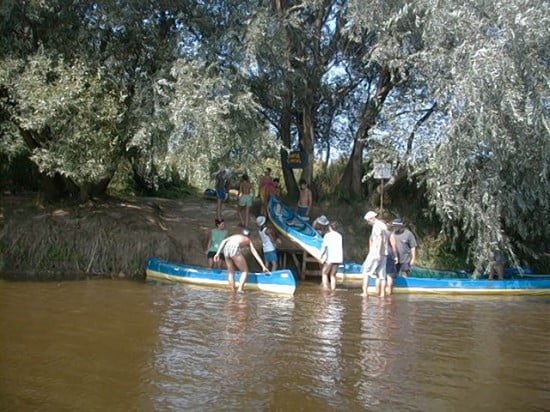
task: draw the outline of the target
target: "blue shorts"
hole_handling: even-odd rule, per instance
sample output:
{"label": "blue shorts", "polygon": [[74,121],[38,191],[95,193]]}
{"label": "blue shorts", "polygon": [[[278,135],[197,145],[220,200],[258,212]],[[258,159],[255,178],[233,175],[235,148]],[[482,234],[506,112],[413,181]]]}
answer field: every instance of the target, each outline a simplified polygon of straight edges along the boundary
{"label": "blue shorts", "polygon": [[298,206],[297,211],[298,216],[303,217],[308,217],[308,207],[304,207]]}
{"label": "blue shorts", "polygon": [[273,262],[277,262],[277,252],[275,251],[272,251],[268,252],[264,252],[264,258],[267,263]]}
{"label": "blue shorts", "polygon": [[225,190],[225,188],[221,188],[216,190],[216,195],[218,199],[225,200],[227,199],[227,194]]}

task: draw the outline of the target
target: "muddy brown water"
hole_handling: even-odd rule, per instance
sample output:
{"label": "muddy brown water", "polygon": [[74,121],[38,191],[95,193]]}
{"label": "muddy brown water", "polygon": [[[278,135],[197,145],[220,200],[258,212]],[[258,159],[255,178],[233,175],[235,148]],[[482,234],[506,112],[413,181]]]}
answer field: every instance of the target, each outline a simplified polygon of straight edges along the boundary
{"label": "muddy brown water", "polygon": [[0,411],[106,410],[111,411],[233,410],[376,411],[534,411],[550,409],[550,299],[546,297],[507,297],[503,298],[463,297],[394,296],[383,301],[373,297],[365,304],[356,289],[343,289],[330,296],[322,293],[316,283],[301,283],[294,297],[288,298],[256,292],[233,294],[225,290],[164,283],[99,280],[72,282],[0,282]]}

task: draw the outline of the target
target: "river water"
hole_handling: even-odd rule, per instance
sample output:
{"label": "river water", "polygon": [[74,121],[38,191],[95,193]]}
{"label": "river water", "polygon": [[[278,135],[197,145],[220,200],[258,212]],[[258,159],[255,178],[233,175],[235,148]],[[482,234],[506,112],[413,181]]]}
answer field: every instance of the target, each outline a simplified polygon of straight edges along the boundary
{"label": "river water", "polygon": [[338,411],[529,411],[550,410],[550,297],[515,298],[396,296],[382,300],[372,297],[365,303],[356,289],[341,289],[332,295],[323,293],[315,283],[302,283],[293,298],[254,292],[233,294],[226,290],[165,283],[99,280],[61,283],[0,282],[0,410],[5,411],[104,411],[241,410]]}

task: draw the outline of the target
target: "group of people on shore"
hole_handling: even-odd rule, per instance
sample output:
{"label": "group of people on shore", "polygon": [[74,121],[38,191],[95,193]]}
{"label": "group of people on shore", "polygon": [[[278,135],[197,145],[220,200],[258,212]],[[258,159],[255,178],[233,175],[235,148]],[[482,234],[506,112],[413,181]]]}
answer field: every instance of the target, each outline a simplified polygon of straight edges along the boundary
{"label": "group of people on shore", "polygon": [[[222,204],[227,198],[227,171],[222,169],[216,175],[216,196],[218,201],[215,228],[211,230],[207,249],[208,267],[222,267],[224,262],[229,272],[229,286],[235,288],[234,270],[240,270],[239,291],[242,291],[248,275],[248,266],[241,249],[248,247],[263,271],[277,270],[278,260],[276,244],[280,242],[274,230],[267,225],[267,212],[268,200],[271,195],[281,197],[280,180],[271,176],[271,169],[267,168],[259,183],[260,214],[257,218],[258,232],[262,245],[264,260],[262,260],[251,239],[249,227],[250,211],[253,202],[252,187],[248,175],[244,174],[241,178],[238,195],[240,225],[244,228],[241,233],[229,236],[222,216]],[[408,276],[411,266],[415,265],[417,244],[415,236],[405,226],[401,218],[395,218],[389,226],[373,211],[368,211],[363,218],[372,228],[368,243],[368,253],[362,265],[363,282],[362,289],[363,296],[367,297],[369,278],[374,278],[376,294],[381,297],[392,294],[394,279],[398,274]],[[343,240],[336,221],[331,222],[323,214],[313,221],[312,225],[323,237],[320,256],[322,265],[322,288],[332,291],[336,289],[336,275],[338,268],[343,262]],[[305,180],[300,180],[299,185],[300,193],[296,211],[297,215],[304,220],[308,220],[312,205],[312,193]]]}
{"label": "group of people on shore", "polygon": [[278,266],[278,260],[276,244],[280,242],[274,230],[267,225],[267,208],[269,197],[273,195],[279,197],[281,196],[280,179],[271,177],[271,168],[266,168],[265,173],[260,180],[259,191],[261,215],[257,217],[256,222],[259,228],[258,232],[261,240],[265,264],[264,263],[250,238],[251,232],[249,228],[250,218],[250,209],[253,204],[252,185],[247,174],[242,175],[238,192],[238,208],[240,224],[243,228],[241,233],[228,236],[228,232],[225,228],[225,222],[222,216],[222,204],[228,199],[228,172],[224,169],[219,170],[215,177],[215,186],[217,202],[217,210],[215,225],[210,234],[207,249],[208,267],[221,267],[225,264],[228,270],[230,288],[235,290],[235,269],[241,272],[238,291],[242,291],[248,275],[248,266],[241,250],[248,247],[263,271],[267,272],[276,270]]}
{"label": "group of people on shore", "polygon": [[228,232],[225,228],[225,223],[223,219],[215,219],[215,228],[211,232],[208,244],[207,253],[208,263],[209,267],[221,268],[225,262],[228,271],[229,285],[231,289],[235,289],[235,280],[234,276],[236,269],[241,272],[238,291],[242,291],[246,282],[249,271],[247,262],[241,250],[248,247],[252,254],[264,272],[275,271],[278,267],[278,258],[276,244],[280,242],[274,230],[267,225],[267,220],[265,216],[258,216],[256,222],[259,228],[258,231],[262,244],[262,248],[264,259],[263,261],[250,237],[251,232],[248,228],[244,228],[242,232],[228,236]]}

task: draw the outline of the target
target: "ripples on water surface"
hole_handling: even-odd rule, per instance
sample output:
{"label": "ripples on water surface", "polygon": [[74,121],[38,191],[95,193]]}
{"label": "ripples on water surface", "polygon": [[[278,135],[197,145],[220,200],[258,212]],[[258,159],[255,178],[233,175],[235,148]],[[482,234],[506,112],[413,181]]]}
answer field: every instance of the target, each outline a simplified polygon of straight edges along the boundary
{"label": "ripples on water surface", "polygon": [[293,298],[257,293],[232,294],[225,290],[171,284],[116,281],[89,281],[58,283],[0,283],[0,410],[292,410],[409,410],[413,411],[482,410],[549,410],[550,320],[548,314],[550,298],[487,298],[395,296],[383,301],[373,297],[365,304],[356,290],[338,290],[333,296],[322,293],[316,284],[301,284]]}

